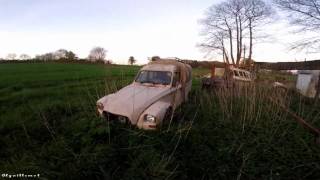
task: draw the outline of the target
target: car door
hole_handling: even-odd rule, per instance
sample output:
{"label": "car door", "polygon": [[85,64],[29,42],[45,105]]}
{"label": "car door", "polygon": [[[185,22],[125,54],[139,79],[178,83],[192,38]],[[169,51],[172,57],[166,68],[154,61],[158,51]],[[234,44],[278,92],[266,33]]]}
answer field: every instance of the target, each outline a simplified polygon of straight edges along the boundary
{"label": "car door", "polygon": [[174,103],[174,107],[178,107],[183,101],[183,92],[182,92],[183,90],[180,77],[180,72],[174,72],[173,83],[173,88],[175,88],[174,98],[173,98],[174,100],[173,105]]}
{"label": "car door", "polygon": [[191,73],[189,73],[187,74],[186,87],[184,91],[185,99],[183,100],[187,101],[188,99],[188,94],[190,93],[192,86],[192,82]]}

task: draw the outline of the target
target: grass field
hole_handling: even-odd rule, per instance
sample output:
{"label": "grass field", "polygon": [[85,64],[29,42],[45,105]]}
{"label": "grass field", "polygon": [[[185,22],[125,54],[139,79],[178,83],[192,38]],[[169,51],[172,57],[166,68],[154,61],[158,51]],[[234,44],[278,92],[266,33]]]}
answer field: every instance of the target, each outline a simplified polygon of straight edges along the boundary
{"label": "grass field", "polygon": [[301,97],[293,91],[282,94],[267,87],[253,86],[242,90],[240,95],[236,95],[230,90],[211,92],[201,91],[199,79],[195,78],[210,71],[202,69],[193,69],[194,81],[190,101],[182,106],[176,113],[174,125],[169,128],[153,132],[147,132],[123,125],[110,124],[97,117],[95,105],[97,99],[130,83],[138,70],[139,66],[108,66],[89,64],[40,63],[28,64],[0,64],[0,173],[8,173],[41,174],[42,179],[85,179],[89,178],[100,179],[320,179],[320,146],[315,144],[313,136],[300,126],[286,113],[281,111],[278,105],[269,101],[269,97],[277,98],[286,104],[299,115],[315,126],[320,127],[320,105]]}

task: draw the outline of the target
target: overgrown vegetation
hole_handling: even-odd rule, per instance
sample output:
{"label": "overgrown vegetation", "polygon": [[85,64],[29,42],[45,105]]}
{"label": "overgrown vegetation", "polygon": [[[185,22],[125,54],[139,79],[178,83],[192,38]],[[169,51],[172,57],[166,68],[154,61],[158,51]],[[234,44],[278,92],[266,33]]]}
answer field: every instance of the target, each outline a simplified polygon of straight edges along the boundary
{"label": "overgrown vegetation", "polygon": [[[88,64],[64,64],[36,63],[34,64],[0,64],[0,141],[1,145],[0,156],[0,168],[3,173],[40,173],[44,179],[83,179],[87,178],[102,179],[287,179],[316,179],[320,177],[320,149],[313,141],[313,137],[275,104],[270,101],[270,96],[280,102],[285,104],[315,126],[320,127],[319,105],[303,98],[291,91],[287,93],[276,92],[268,86],[251,86],[240,91],[224,90],[213,92],[200,90],[199,80],[195,79],[190,101],[175,113],[175,123],[154,132],[144,131],[118,124],[109,123],[96,116],[95,103],[100,96],[113,92],[131,82],[139,68],[135,66],[108,66]],[[207,73],[206,69],[194,69],[194,78]]]}

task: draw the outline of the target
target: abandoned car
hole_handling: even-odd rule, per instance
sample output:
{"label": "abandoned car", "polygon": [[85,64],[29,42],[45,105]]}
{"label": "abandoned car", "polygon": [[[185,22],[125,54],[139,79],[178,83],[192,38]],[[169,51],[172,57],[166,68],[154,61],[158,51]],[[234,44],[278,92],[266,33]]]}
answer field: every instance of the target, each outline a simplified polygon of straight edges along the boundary
{"label": "abandoned car", "polygon": [[135,125],[141,129],[157,129],[165,121],[170,119],[172,112],[182,103],[188,100],[188,95],[191,89],[192,81],[191,75],[192,69],[189,65],[173,60],[157,60],[145,65],[138,73],[134,81],[129,85],[112,94],[103,97],[97,101],[97,109],[100,115],[108,120]]}
{"label": "abandoned car", "polygon": [[202,79],[202,88],[228,88],[233,87],[237,85],[241,86],[254,81],[254,77],[250,72],[246,70],[233,67],[220,68],[216,68],[214,65],[211,70],[211,74],[205,75]]}

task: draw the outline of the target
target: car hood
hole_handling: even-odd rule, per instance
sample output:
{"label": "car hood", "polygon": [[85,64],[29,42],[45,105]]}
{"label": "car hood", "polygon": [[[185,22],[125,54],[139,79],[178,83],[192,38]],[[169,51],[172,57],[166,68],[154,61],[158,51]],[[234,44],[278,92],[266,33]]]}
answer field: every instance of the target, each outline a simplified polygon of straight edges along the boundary
{"label": "car hood", "polygon": [[172,88],[163,86],[162,87],[158,87],[139,85],[133,83],[130,85],[123,88],[117,92],[108,96],[107,97],[104,103],[104,110],[111,113],[128,117],[132,124],[136,124],[137,121],[141,113],[152,104],[157,101],[161,98],[173,92]]}

